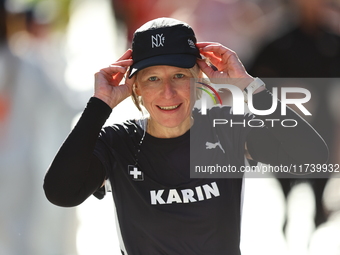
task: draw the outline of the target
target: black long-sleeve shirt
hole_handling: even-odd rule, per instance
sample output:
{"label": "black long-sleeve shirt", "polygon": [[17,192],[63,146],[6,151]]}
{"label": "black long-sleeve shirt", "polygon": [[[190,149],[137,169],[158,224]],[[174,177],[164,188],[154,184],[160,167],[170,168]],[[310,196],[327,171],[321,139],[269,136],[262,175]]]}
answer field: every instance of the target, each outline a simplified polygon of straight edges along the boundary
{"label": "black long-sleeve shirt", "polygon": [[[179,137],[167,139],[157,138],[145,133],[136,121],[128,121],[123,124],[101,128],[111,113],[111,108],[98,98],[91,98],[79,121],[59,150],[45,177],[44,188],[47,198],[53,203],[60,206],[75,206],[81,203],[92,194],[97,194],[106,178],[110,179],[121,234],[123,241],[122,254],[184,254],[188,255],[213,254],[239,254],[241,193],[242,178],[190,178],[191,160],[210,164],[216,161],[241,167],[244,163],[245,145],[254,160],[274,165],[285,164],[324,163],[328,156],[328,150],[322,138],[299,116],[288,108],[286,116],[281,116],[279,104],[274,113],[269,116],[254,116],[264,122],[268,119],[294,119],[298,125],[293,128],[286,128],[281,125],[269,125],[259,128],[243,127],[239,125],[232,127],[219,127],[214,130],[209,130],[211,118],[231,118],[240,123],[243,120],[250,120],[252,116],[231,116],[229,107],[211,108],[207,116],[201,116],[197,110],[193,112],[195,123],[189,131]],[[253,96],[254,107],[259,110],[269,109],[272,101],[271,93],[264,91]],[[214,146],[207,146],[207,142]]]}

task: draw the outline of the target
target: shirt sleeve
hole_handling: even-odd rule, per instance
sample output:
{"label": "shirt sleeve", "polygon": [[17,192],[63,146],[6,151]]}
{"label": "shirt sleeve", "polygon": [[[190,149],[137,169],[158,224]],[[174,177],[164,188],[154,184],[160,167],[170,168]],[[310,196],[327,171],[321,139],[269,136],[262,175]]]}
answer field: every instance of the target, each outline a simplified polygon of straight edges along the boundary
{"label": "shirt sleeve", "polygon": [[102,127],[112,111],[110,107],[98,98],[91,97],[83,113],[78,122],[62,145],[54,159],[45,176],[43,187],[47,198],[50,202],[59,206],[69,207],[78,205],[99,189],[105,179],[106,175],[104,168],[101,162],[93,153],[100,131]]}
{"label": "shirt sleeve", "polygon": [[[328,147],[320,135],[303,119],[295,112],[287,106],[286,116],[281,115],[281,104],[279,100],[276,110],[268,116],[262,116],[256,115],[255,118],[260,120],[266,124],[262,127],[254,127],[249,133],[246,141],[248,151],[252,158],[256,161],[273,165],[281,165],[313,163],[318,164],[327,162],[328,158]],[[266,110],[270,108],[272,103],[272,94],[267,90],[266,90],[253,96],[253,100],[254,108],[258,110]],[[284,119],[294,120],[295,126],[288,127],[281,124]],[[267,120],[275,120],[275,122],[269,121]]]}

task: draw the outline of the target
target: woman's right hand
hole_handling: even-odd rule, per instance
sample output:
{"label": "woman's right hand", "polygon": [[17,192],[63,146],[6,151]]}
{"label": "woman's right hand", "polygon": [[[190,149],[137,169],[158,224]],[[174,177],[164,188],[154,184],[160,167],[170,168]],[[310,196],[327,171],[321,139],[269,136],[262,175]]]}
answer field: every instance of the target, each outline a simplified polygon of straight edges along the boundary
{"label": "woman's right hand", "polygon": [[126,79],[124,84],[120,84],[130,66],[133,64],[132,55],[132,51],[133,50],[129,49],[114,63],[109,66],[109,67],[101,69],[100,71],[95,74],[95,86],[94,97],[99,98],[107,104],[112,108],[113,108],[126,98],[131,95],[133,83],[135,79],[134,75],[131,79],[127,78]]}

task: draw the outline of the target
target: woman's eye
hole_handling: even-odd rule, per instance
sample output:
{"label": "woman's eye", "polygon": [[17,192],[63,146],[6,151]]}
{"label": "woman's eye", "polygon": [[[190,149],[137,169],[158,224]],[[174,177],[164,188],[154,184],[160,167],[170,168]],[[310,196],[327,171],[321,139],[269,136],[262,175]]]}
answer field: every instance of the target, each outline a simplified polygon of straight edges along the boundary
{"label": "woman's eye", "polygon": [[150,76],[148,80],[151,81],[157,81],[159,79],[155,76],[151,77]]}
{"label": "woman's eye", "polygon": [[177,74],[176,73],[175,78],[182,78],[186,75],[182,74]]}

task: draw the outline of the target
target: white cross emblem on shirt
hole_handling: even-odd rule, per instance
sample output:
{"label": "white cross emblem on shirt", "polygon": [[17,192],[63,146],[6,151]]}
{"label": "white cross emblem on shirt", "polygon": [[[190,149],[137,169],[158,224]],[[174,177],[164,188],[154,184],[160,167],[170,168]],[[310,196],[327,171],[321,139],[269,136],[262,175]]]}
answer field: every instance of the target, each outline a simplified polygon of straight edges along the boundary
{"label": "white cross emblem on shirt", "polygon": [[132,165],[129,165],[128,167],[129,173],[132,177],[133,175],[133,180],[143,180],[144,178],[143,179],[143,175],[142,171],[139,171],[137,167]]}
{"label": "white cross emblem on shirt", "polygon": [[135,167],[134,166],[133,171],[130,171],[130,175],[133,175],[134,179],[137,179],[140,174],[141,176],[141,171],[138,171],[137,167]]}

